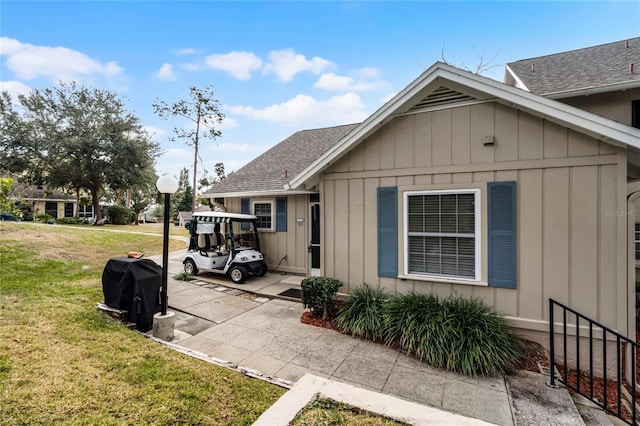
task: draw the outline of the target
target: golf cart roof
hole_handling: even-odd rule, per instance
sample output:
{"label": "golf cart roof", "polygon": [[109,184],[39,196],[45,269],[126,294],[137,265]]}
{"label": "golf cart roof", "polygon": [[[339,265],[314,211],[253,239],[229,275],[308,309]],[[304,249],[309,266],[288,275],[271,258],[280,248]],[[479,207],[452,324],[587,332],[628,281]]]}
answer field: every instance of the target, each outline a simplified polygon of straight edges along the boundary
{"label": "golf cart roof", "polygon": [[257,217],[253,215],[232,213],[224,212],[204,211],[206,212],[195,212],[192,217],[192,220],[196,220],[200,223],[220,223],[243,222],[252,222],[257,220]]}

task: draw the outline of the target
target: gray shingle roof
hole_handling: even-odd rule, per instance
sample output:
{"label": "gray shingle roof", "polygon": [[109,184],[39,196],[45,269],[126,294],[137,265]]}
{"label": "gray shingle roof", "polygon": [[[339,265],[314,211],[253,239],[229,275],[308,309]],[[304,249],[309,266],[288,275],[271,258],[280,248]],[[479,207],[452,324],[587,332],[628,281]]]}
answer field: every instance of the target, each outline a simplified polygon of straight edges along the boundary
{"label": "gray shingle roof", "polygon": [[226,177],[222,182],[216,185],[202,195],[210,195],[232,193],[271,191],[283,190],[283,185],[297,174],[301,172],[324,152],[335,144],[359,124],[350,124],[326,128],[299,131],[290,136],[235,172]]}
{"label": "gray shingle roof", "polygon": [[[600,88],[618,84],[636,84],[640,87],[640,37],[551,55],[521,60],[507,64],[531,92],[541,95],[547,95],[562,92]],[[630,64],[633,64],[634,71],[630,74]]]}

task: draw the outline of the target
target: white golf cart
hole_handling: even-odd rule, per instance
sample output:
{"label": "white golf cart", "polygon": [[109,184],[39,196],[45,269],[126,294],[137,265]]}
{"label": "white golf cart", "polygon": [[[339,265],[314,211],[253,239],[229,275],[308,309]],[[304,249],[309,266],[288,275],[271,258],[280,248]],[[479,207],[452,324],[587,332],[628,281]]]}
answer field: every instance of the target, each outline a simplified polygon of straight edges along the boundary
{"label": "white golf cart", "polygon": [[267,267],[260,249],[259,239],[256,225],[257,217],[252,215],[210,211],[208,212],[195,212],[187,225],[190,232],[190,241],[188,250],[183,261],[185,272],[196,276],[200,271],[226,274],[235,284],[244,282],[249,273],[261,277],[267,273]]}

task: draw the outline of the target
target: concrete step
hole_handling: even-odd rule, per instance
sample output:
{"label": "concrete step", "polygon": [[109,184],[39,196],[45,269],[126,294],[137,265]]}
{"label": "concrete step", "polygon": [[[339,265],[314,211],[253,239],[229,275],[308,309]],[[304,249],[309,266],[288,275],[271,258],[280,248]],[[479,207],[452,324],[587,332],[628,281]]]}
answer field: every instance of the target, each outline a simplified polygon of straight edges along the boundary
{"label": "concrete step", "polygon": [[[613,424],[610,417],[597,405],[582,395],[573,394],[572,398],[577,409],[583,419],[586,426],[612,426]],[[620,423],[615,424],[626,424],[619,419]]]}
{"label": "concrete step", "polygon": [[521,371],[514,375],[506,378],[508,388],[512,403],[513,414],[515,422],[518,426],[558,425],[573,426],[581,426],[585,423],[572,400],[566,388],[561,387],[557,388],[548,387],[547,382],[550,376],[542,374],[525,371]]}

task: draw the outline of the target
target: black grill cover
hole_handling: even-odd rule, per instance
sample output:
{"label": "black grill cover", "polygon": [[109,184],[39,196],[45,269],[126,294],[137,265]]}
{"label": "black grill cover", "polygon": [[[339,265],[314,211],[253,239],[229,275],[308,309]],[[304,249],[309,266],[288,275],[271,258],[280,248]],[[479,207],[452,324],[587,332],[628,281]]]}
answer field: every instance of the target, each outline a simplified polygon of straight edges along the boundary
{"label": "black grill cover", "polygon": [[141,331],[146,331],[152,328],[154,314],[161,311],[160,295],[161,287],[162,268],[150,259],[138,259],[126,257],[111,258],[105,267],[102,276],[102,282],[105,304],[114,308],[128,311],[128,320],[136,324],[136,328]]}

